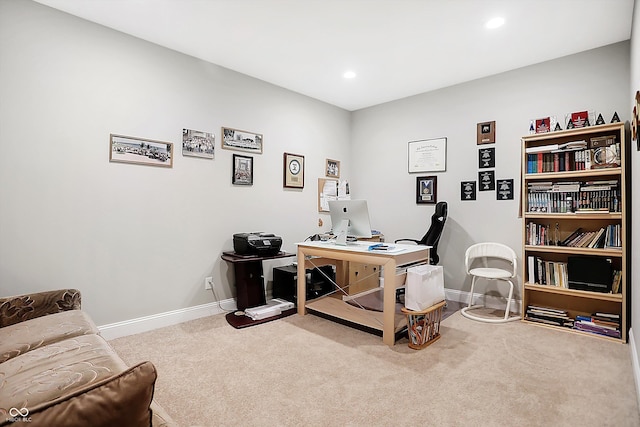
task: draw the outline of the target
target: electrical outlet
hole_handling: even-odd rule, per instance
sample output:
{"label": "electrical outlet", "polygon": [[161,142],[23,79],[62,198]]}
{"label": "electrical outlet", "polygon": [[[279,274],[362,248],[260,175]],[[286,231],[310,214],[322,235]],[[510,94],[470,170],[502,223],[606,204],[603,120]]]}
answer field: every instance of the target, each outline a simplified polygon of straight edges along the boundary
{"label": "electrical outlet", "polygon": [[209,277],[206,277],[205,280],[204,287],[205,285],[205,290],[211,290],[212,288],[213,283],[213,279],[210,275]]}

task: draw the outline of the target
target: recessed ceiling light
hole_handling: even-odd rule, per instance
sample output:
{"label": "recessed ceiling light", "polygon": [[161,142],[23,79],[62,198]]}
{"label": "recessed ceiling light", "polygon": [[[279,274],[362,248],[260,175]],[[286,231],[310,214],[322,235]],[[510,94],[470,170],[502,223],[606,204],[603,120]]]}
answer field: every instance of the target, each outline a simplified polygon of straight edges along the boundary
{"label": "recessed ceiling light", "polygon": [[488,21],[485,25],[486,28],[490,29],[494,29],[499,27],[503,25],[505,22],[504,18],[500,17],[495,17]]}
{"label": "recessed ceiling light", "polygon": [[353,71],[348,71],[343,74],[343,77],[347,79],[351,79],[356,77],[356,73]]}

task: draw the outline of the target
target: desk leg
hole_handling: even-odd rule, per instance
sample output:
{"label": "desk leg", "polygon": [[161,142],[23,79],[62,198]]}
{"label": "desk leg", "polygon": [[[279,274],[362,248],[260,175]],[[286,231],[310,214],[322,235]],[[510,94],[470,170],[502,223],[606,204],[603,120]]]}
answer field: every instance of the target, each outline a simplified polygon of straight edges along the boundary
{"label": "desk leg", "polygon": [[383,275],[384,279],[383,302],[383,343],[392,347],[395,343],[395,310],[396,304],[395,295],[396,291],[395,280],[396,264],[395,259],[390,258],[384,266],[384,271]]}
{"label": "desk leg", "polygon": [[306,279],[305,256],[303,250],[298,246],[297,257],[297,295],[296,300],[298,312],[299,315],[306,315]]}

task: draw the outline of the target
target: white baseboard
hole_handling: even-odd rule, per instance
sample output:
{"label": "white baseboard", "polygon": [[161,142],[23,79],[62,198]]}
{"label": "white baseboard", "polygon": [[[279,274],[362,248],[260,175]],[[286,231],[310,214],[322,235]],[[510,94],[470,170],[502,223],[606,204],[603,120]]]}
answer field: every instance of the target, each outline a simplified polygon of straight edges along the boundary
{"label": "white baseboard", "polygon": [[636,395],[639,407],[640,407],[640,362],[634,337],[632,328],[630,328],[629,333],[629,347],[631,352],[632,364],[633,372],[635,381],[636,389]]}
{"label": "white baseboard", "polygon": [[[471,305],[478,304],[483,305],[489,308],[495,309],[504,310],[506,302],[506,297],[500,297],[482,294],[480,293],[474,293],[473,298],[473,304]],[[447,300],[454,301],[466,304],[469,302],[469,292],[465,291],[449,289],[445,289],[445,295]],[[510,311],[516,313],[522,313],[522,301],[513,299],[511,306]]]}
{"label": "white baseboard", "polygon": [[101,336],[108,340],[144,332],[208,316],[225,313],[221,306],[228,310],[235,309],[236,305],[235,299],[228,299],[219,302],[215,302],[171,311],[105,325],[98,327]]}

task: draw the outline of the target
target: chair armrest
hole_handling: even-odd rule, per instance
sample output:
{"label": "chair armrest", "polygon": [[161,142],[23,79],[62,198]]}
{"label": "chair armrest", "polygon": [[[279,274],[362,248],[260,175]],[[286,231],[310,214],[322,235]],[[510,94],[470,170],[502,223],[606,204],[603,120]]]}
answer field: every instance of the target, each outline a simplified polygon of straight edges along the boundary
{"label": "chair armrest", "polygon": [[413,239],[399,239],[395,240],[395,243],[404,242],[412,242],[416,244],[417,244],[421,243],[417,240]]}
{"label": "chair armrest", "polygon": [[0,327],[4,327],[39,317],[64,311],[79,309],[81,308],[81,295],[79,290],[75,289],[62,289],[58,290],[47,291],[0,298]]}

